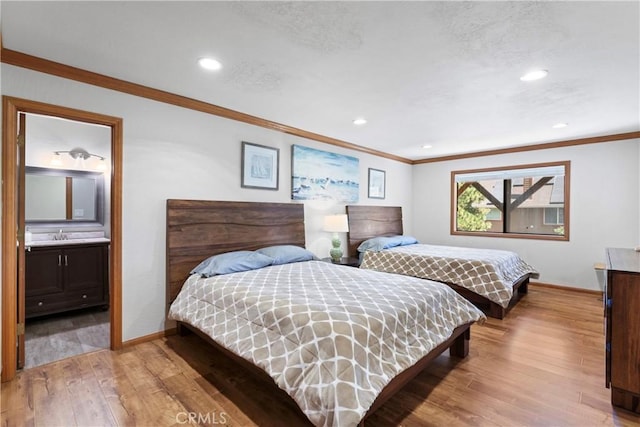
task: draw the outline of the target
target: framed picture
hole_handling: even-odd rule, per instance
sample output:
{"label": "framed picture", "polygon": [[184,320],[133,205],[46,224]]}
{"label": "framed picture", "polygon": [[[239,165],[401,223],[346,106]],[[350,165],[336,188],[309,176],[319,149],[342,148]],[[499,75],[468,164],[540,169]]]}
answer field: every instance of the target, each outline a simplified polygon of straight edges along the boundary
{"label": "framed picture", "polygon": [[297,145],[292,145],[292,200],[331,200],[348,203],[357,203],[359,196],[359,160],[354,157]]}
{"label": "framed picture", "polygon": [[279,150],[280,149],[242,141],[241,187],[246,188],[252,188],[274,190],[278,190],[279,186]]}
{"label": "framed picture", "polygon": [[386,175],[385,171],[372,168],[368,168],[368,198],[379,199],[384,199],[385,197]]}

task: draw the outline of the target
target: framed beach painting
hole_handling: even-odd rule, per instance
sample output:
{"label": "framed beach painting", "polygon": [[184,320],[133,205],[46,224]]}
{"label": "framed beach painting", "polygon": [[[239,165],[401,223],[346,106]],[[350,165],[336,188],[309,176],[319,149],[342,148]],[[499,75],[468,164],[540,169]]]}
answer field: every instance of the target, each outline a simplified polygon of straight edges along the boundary
{"label": "framed beach painting", "polygon": [[354,157],[315,149],[298,145],[292,145],[292,200],[334,200],[338,202],[353,203],[359,202],[359,160]]}
{"label": "framed beach painting", "polygon": [[386,190],[386,173],[385,171],[372,168],[368,168],[368,198],[379,199],[384,199]]}
{"label": "framed beach painting", "polygon": [[252,188],[274,190],[278,190],[279,186],[279,150],[280,149],[242,141],[242,148],[241,183],[242,188]]}

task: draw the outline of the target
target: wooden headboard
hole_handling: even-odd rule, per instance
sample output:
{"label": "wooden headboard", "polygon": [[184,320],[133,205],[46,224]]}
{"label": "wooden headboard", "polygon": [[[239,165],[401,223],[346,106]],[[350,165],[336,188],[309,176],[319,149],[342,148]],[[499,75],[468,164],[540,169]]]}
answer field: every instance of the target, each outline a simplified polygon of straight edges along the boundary
{"label": "wooden headboard", "polygon": [[179,292],[192,269],[203,260],[213,255],[236,250],[253,250],[272,245],[290,244],[305,247],[304,205],[291,203],[272,203],[178,200],[168,199],[167,204],[166,229],[166,262],[167,304],[171,303]]}
{"label": "wooden headboard", "polygon": [[357,247],[365,240],[378,236],[403,235],[402,207],[349,205],[346,208],[349,226],[348,243],[349,256],[358,257]]}

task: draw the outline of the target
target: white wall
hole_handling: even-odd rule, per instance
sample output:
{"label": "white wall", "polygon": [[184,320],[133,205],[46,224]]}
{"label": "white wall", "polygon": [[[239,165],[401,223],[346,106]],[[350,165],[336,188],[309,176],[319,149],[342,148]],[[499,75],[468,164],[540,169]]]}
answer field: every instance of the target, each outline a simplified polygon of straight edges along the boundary
{"label": "white wall", "polygon": [[[411,166],[401,163],[292,136],[262,128],[172,106],[3,64],[2,69],[2,94],[124,118],[123,171],[123,340],[128,340],[163,330],[165,326],[165,206],[167,198],[278,202],[290,202],[291,144],[298,144],[357,157],[360,161],[360,204],[402,205],[407,213],[407,222],[411,224]],[[241,140],[280,148],[280,191],[245,189],[240,187]],[[344,213],[344,205],[308,202],[305,206],[307,247],[319,256],[328,256],[331,235],[321,231],[323,215],[327,213]],[[369,167],[386,170],[387,188],[385,200],[367,200],[367,171]]]}
{"label": "white wall", "polygon": [[[605,262],[605,247],[632,247],[640,245],[639,210],[640,206],[639,139],[615,142],[603,143],[432,163],[414,166],[413,180],[414,196],[414,234],[420,241],[440,244],[513,250],[540,271],[540,282],[589,289],[600,289],[592,266],[596,262]],[[450,180],[450,171],[459,170],[558,161],[571,160],[570,242],[507,238],[454,236],[450,234],[451,187]]]}

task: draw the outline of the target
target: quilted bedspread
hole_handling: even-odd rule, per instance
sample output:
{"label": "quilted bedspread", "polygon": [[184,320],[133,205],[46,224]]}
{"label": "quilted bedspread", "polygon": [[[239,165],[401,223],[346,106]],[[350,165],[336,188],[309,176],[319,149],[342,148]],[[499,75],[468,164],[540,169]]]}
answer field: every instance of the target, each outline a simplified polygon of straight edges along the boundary
{"label": "quilted bedspread", "polygon": [[360,268],[406,275],[455,284],[470,290],[506,308],[513,294],[513,285],[526,274],[530,274],[532,278],[538,278],[538,272],[515,253],[510,251],[469,248],[422,244],[400,246],[380,251],[365,251]]}
{"label": "quilted bedspread", "polygon": [[192,325],[205,333],[218,343],[266,371],[296,402],[312,423],[318,426],[352,426],[358,424],[383,388],[396,376],[450,337],[455,327],[485,318],[481,312],[445,285],[416,278],[335,265],[318,261],[308,261],[213,277],[206,279],[193,275],[186,282],[170,309],[169,317]]}

